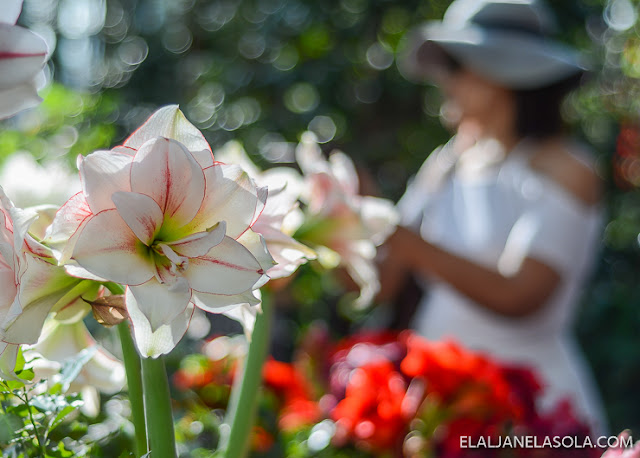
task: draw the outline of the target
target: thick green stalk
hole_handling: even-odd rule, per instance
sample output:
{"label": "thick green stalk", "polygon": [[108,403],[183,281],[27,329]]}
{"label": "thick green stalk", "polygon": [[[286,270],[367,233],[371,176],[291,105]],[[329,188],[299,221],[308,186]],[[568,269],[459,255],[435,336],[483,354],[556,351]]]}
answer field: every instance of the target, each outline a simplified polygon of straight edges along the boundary
{"label": "thick green stalk", "polygon": [[144,413],[143,391],[142,384],[142,373],[140,357],[135,347],[127,321],[125,321],[117,325],[124,359],[130,403],[132,412],[132,420],[135,430],[136,457],[140,457],[147,453],[148,449],[147,440],[147,434]]}
{"label": "thick green stalk", "polygon": [[241,379],[236,380],[233,388],[225,421],[226,425],[230,425],[230,430],[226,433],[221,434],[219,451],[224,458],[243,458],[247,453],[257,405],[258,392],[262,381],[262,368],[268,352],[271,321],[271,304],[267,302],[268,297],[264,294],[262,305],[262,313],[258,315],[256,321],[244,366]]}
{"label": "thick green stalk", "polygon": [[156,358],[141,358],[144,398],[145,416],[152,458],[176,458],[175,436],[168,379],[166,372],[163,356]]}

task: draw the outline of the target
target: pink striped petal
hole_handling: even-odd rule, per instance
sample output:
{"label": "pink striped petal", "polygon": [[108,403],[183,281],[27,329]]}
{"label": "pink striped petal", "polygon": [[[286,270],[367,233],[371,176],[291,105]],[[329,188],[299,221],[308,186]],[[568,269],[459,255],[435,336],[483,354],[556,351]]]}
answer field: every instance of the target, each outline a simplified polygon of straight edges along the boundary
{"label": "pink striped petal", "polygon": [[249,226],[253,226],[263,213],[265,209],[268,196],[268,189],[265,185],[264,187],[260,187],[256,188],[257,198],[256,207],[253,220]]}
{"label": "pink striped petal", "polygon": [[112,199],[119,214],[133,232],[145,245],[149,246],[153,241],[163,222],[164,216],[158,204],[150,197],[146,195],[133,192],[117,192],[113,194]]}
{"label": "pink striped petal", "polygon": [[144,357],[149,357],[156,358],[161,355],[169,353],[174,348],[184,335],[188,327],[195,308],[193,304],[189,303],[182,313],[178,314],[171,322],[162,324],[154,331],[147,317],[142,311],[135,297],[130,288],[127,288],[126,296],[126,301],[128,313],[131,319],[136,345],[140,353]]}
{"label": "pink striped petal", "polygon": [[141,285],[128,287],[135,298],[139,311],[144,314],[151,328],[153,333],[164,324],[170,323],[186,309],[191,299],[191,292],[186,281],[183,279],[172,287],[159,283],[155,278]]}
{"label": "pink striped petal", "polygon": [[39,36],[27,29],[20,27],[0,23],[0,90],[6,90],[30,81],[42,70],[46,59],[47,51],[47,46],[44,40]]}
{"label": "pink striped petal", "polygon": [[163,137],[175,140],[181,143],[190,151],[206,151],[209,153],[198,153],[198,161],[213,162],[213,157],[211,153],[211,148],[201,132],[188,121],[177,105],[170,105],[161,108],[151,115],[145,123],[140,127],[125,141],[123,146],[130,147],[137,150],[141,148],[143,144],[152,139],[158,137]]}
{"label": "pink striped petal", "polygon": [[45,236],[45,242],[50,243],[57,243],[68,239],[78,228],[83,221],[93,214],[91,211],[83,193],[79,192],[70,198],[55,214],[54,219]]}
{"label": "pink striped petal", "polygon": [[121,217],[116,209],[102,211],[92,217],[86,224],[78,237],[73,253],[73,257],[79,264],[90,272],[101,277],[118,283],[130,285],[139,285],[151,279],[155,273],[155,267],[152,257],[147,248],[136,236]]}
{"label": "pink striped petal", "polygon": [[224,239],[226,230],[226,224],[224,221],[219,223],[209,230],[204,232],[200,232],[168,244],[173,250],[180,255],[192,258],[206,255],[210,250]]}
{"label": "pink striped petal", "polygon": [[225,237],[222,242],[212,248],[206,256],[190,259],[189,266],[184,275],[193,289],[200,292],[230,295],[239,294],[251,289],[256,282],[261,279],[264,271],[254,256],[242,245],[229,237]]}
{"label": "pink striped petal", "polygon": [[206,181],[206,195],[201,207],[193,221],[188,227],[191,232],[201,232],[206,230],[221,221],[227,221],[226,235],[233,238],[237,237],[247,230],[253,222],[258,199],[256,187],[253,181],[240,167],[233,165],[217,164],[204,170]]}
{"label": "pink striped petal", "polygon": [[205,179],[202,169],[187,149],[178,142],[164,138],[155,138],[144,144],[139,150],[134,159],[131,171],[131,190],[150,196],[159,205],[165,216],[173,220],[175,226],[182,226],[190,222],[198,211],[205,195]]}
{"label": "pink striped petal", "polygon": [[97,213],[103,210],[116,208],[111,198],[114,193],[120,191],[131,191],[130,184],[130,176],[132,157],[125,154],[109,151],[97,151],[80,160],[79,167],[83,191],[88,204],[93,213]]}
{"label": "pink striped petal", "polygon": [[44,241],[49,246],[58,251],[56,255],[58,262],[62,263],[66,262],[70,259],[78,237],[84,225],[92,213],[82,191],[72,197],[57,211],[52,224],[47,230]]}

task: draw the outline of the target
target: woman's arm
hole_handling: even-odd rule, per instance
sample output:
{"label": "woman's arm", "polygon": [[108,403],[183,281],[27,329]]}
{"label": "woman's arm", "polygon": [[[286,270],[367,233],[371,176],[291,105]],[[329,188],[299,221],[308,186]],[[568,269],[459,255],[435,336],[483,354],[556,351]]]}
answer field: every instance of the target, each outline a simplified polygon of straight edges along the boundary
{"label": "woman's arm", "polygon": [[[401,226],[387,242],[387,248],[392,255],[388,257],[395,260],[385,270],[394,279],[397,274],[412,271],[428,276],[435,276],[446,282],[463,294],[484,307],[502,315],[512,317],[526,316],[538,310],[545,302],[559,284],[560,276],[554,269],[532,258],[525,258],[518,269],[513,275],[507,276],[499,272],[455,255],[426,242],[417,234]],[[384,286],[386,280],[389,284],[388,291],[392,291],[393,280],[384,278],[385,273],[381,271],[381,280]]]}

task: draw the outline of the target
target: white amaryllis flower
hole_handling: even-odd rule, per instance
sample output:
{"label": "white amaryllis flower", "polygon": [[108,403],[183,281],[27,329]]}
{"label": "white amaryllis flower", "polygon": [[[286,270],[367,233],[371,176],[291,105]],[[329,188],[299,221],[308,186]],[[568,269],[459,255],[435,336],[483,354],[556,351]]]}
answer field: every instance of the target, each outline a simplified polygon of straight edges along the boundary
{"label": "white amaryllis flower", "polygon": [[267,247],[277,264],[266,272],[271,279],[287,277],[294,273],[298,267],[308,261],[316,258],[315,251],[297,241],[291,236],[299,227],[302,223],[303,217],[298,201],[302,192],[304,183],[298,172],[289,167],[276,167],[262,171],[250,160],[240,143],[236,141],[231,141],[215,152],[215,156],[218,161],[239,165],[255,180],[257,184],[268,188],[268,196],[265,208],[253,227],[254,231],[261,234],[265,239]]}
{"label": "white amaryllis flower", "polygon": [[187,330],[194,306],[210,312],[219,313],[243,304],[257,305],[259,301],[252,293],[269,279],[265,272],[274,264],[262,237],[251,229],[264,208],[267,190],[258,187],[240,167],[214,162],[211,150],[199,131],[188,122],[175,105],[159,110],[121,146],[109,151],[97,151],[80,160],[79,167],[83,191],[70,199],[57,214],[48,237],[53,242],[71,234],[61,258],[71,257],[81,268],[69,267],[76,275],[95,276],[127,286],[126,304],[133,326],[136,343],[142,355],[152,358],[171,351]]}
{"label": "white amaryllis flower", "polygon": [[[360,288],[360,295],[355,303],[355,307],[363,307],[369,304],[379,289],[378,273],[374,260],[377,247],[394,231],[399,219],[393,203],[386,199],[359,195],[359,180],[353,164],[349,157],[338,151],[331,154],[328,161],[324,158],[313,133],[305,132],[296,150],[296,158],[306,181],[305,191],[301,197],[307,205],[307,220],[301,231],[303,240],[329,249],[331,254],[337,258],[336,263],[345,269]],[[320,253],[321,262],[324,254]]]}
{"label": "white amaryllis flower", "polygon": [[[57,266],[51,251],[34,239],[28,232],[33,223],[38,217],[36,211],[17,209],[0,188],[0,343],[0,352],[3,360],[15,363],[15,355],[19,344],[33,344],[37,342],[44,322],[49,313],[80,280],[69,276],[62,267]],[[10,363],[5,363],[3,372],[11,371]]]}
{"label": "white amaryllis flower", "polygon": [[24,109],[38,105],[42,100],[37,93],[37,80],[42,70],[47,57],[47,45],[43,39],[29,30],[15,25],[22,9],[23,0],[3,0],[0,9],[0,119],[9,117]]}
{"label": "white amaryllis flower", "polygon": [[50,384],[55,384],[61,376],[60,371],[67,360],[77,359],[82,351],[89,352],[91,356],[83,365],[77,376],[68,386],[68,392],[82,393],[85,404],[84,411],[93,416],[97,415],[99,408],[99,391],[110,395],[119,392],[123,387],[126,381],[124,365],[96,342],[87,329],[82,320],[74,320],[68,323],[64,323],[51,319],[46,322],[37,344],[23,347],[25,360],[31,361],[30,366],[35,373],[33,381],[46,380]]}

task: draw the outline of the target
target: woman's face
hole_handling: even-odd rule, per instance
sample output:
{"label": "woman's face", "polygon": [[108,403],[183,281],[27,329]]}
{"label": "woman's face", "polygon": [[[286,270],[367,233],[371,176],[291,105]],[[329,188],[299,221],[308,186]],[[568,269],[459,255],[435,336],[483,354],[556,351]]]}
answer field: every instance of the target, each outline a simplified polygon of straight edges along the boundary
{"label": "woman's face", "polygon": [[514,97],[511,91],[492,82],[469,70],[463,68],[451,74],[441,84],[445,97],[445,104],[443,108],[443,114],[446,121],[458,125],[465,122],[472,122],[483,130],[492,126],[498,116],[502,117],[507,112],[504,110],[512,110],[514,106]]}

